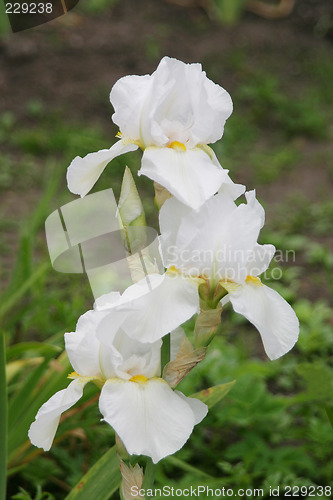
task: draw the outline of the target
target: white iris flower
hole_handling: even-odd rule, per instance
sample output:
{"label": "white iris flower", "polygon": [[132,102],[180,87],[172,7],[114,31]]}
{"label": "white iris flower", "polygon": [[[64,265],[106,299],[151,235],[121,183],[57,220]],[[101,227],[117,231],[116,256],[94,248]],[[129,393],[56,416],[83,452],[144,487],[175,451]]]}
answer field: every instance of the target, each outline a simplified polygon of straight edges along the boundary
{"label": "white iris flower", "polygon": [[[230,196],[220,193],[211,198],[198,211],[193,211],[174,198],[168,199],[160,209],[161,248],[164,264],[167,270],[164,276],[150,275],[140,282],[133,285],[116,301],[105,300],[105,307],[110,308],[98,327],[97,335],[104,343],[109,343],[109,332],[122,327],[130,337],[146,342],[154,342],[199,311],[199,299],[198,288],[200,284],[206,285],[213,298],[215,290],[219,289],[220,299],[227,292],[222,301],[223,306],[229,299],[235,311],[243,315],[256,326],[262,338],[265,350],[270,359],[276,359],[290,350],[297,340],[299,332],[299,323],[295,313],[289,304],[274,290],[262,284],[258,276],[266,270],[275,252],[274,245],[261,245],[256,242],[264,222],[264,210],[255,197],[255,191],[246,192],[247,203],[237,206]],[[146,282],[151,282],[153,286],[149,292]],[[97,300],[97,308],[102,307]],[[163,312],[159,305],[163,302]]]}
{"label": "white iris flower", "polygon": [[129,453],[150,456],[155,464],[164,457],[174,453],[182,447],[188,439],[195,424],[199,423],[207,414],[207,406],[197,399],[185,397],[182,393],[172,390],[164,379],[159,377],[160,371],[160,353],[161,341],[150,344],[143,344],[130,338],[120,329],[113,337],[113,341],[110,347],[101,344],[96,336],[96,329],[105,312],[89,311],[79,318],[75,332],[65,334],[66,349],[71,363],[75,371],[68,377],[73,379],[67,388],[56,393],[40,408],[29,430],[29,437],[32,443],[46,451],[50,449],[58,426],[61,414],[70,408],[82,397],[84,386],[90,381],[96,381],[102,388],[99,403],[99,408],[106,422],[112,426],[123,442]]}
{"label": "white iris flower", "polygon": [[225,184],[232,191],[233,184],[226,170],[221,167],[214,153],[207,145],[215,142],[222,137],[226,120],[232,112],[232,101],[227,91],[207,78],[200,64],[187,64],[165,56],[153,74],[141,76],[126,76],[117,81],[111,91],[110,99],[115,111],[112,117],[115,124],[119,126],[119,141],[110,148],[89,154],[83,158],[77,156],[69,166],[67,174],[68,187],[71,192],[84,196],[89,192],[109,162],[121,154],[140,148],[144,151],[139,175],[143,174],[163,186],[173,195],[185,204],[193,208],[199,207]]}
{"label": "white iris flower", "polygon": [[192,211],[174,199],[167,200],[160,211],[161,246],[165,267],[176,270],[183,275],[200,277],[204,279],[213,293],[217,286],[222,286],[229,294],[221,300],[223,305],[230,300],[234,310],[244,316],[255,325],[261,336],[266,353],[270,359],[275,359],[283,355],[291,349],[297,341],[299,332],[299,322],[295,313],[291,307],[277,292],[263,284],[258,276],[266,271],[275,253],[275,247],[269,244],[261,245],[257,243],[260,230],[264,226],[265,211],[255,197],[255,191],[245,193],[247,204],[236,205],[230,197],[219,194],[210,199],[197,211]]}

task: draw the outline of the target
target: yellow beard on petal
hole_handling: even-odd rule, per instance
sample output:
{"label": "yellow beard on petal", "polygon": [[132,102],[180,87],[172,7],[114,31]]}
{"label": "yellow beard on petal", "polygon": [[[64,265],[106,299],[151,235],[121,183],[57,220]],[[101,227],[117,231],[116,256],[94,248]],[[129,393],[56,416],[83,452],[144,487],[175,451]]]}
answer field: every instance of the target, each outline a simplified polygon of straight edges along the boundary
{"label": "yellow beard on petal", "polygon": [[182,143],[177,141],[173,141],[166,147],[171,148],[179,152],[186,152],[186,146]]}
{"label": "yellow beard on petal", "polygon": [[246,283],[250,283],[256,286],[263,286],[263,285],[259,277],[256,277],[248,275],[246,278]]}
{"label": "yellow beard on petal", "polygon": [[166,274],[170,276],[181,276],[193,282],[199,286],[199,284],[204,283],[208,280],[207,276],[202,275],[198,276],[191,275],[184,272],[180,270],[173,265],[167,269]]}
{"label": "yellow beard on petal", "polygon": [[115,137],[120,139],[122,140],[124,145],[133,144],[137,145],[140,149],[144,150],[144,148],[140,140],[137,140],[129,138],[125,138],[122,132],[118,131]]}
{"label": "yellow beard on petal", "polygon": [[148,380],[148,378],[143,375],[135,375],[128,381],[133,382],[135,382],[141,384],[145,384]]}

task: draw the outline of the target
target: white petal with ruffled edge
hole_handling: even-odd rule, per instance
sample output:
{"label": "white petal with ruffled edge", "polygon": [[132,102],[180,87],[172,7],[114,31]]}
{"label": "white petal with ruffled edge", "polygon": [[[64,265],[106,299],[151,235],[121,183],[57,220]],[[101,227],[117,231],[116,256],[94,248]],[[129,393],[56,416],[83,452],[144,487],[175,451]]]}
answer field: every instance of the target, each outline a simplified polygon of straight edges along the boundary
{"label": "white petal with ruffled edge", "polygon": [[[149,275],[144,279],[128,288],[122,296],[121,304],[112,308],[107,316],[98,324],[97,336],[106,346],[110,344],[114,330],[114,325],[119,326],[126,332],[128,336],[138,341],[150,343],[154,342],[173,330],[193,316],[199,309],[199,298],[197,286],[193,281],[176,274],[172,275]],[[151,289],[147,286],[147,282],[152,284]]]}
{"label": "white petal with ruffled edge", "polygon": [[104,149],[97,152],[87,154],[84,158],[78,156],[73,159],[67,170],[67,178],[68,188],[72,193],[77,194],[83,197],[90,191],[99,178],[105,168],[110,161],[116,157],[131,151],[135,151],[138,147],[137,145],[131,142],[120,140],[113,145],[110,149]]}
{"label": "white petal with ruffled edge", "polygon": [[266,353],[271,360],[277,359],[289,351],[297,341],[299,333],[299,321],[292,307],[274,290],[262,284],[249,283],[249,284],[236,286],[234,291],[229,292],[230,301],[235,311],[244,316],[257,328],[261,336]]}
{"label": "white petal with ruffled edge", "polygon": [[72,406],[82,397],[84,386],[90,380],[78,378],[72,381],[67,388],[55,393],[47,402],[42,405],[37,414],[34,421],[31,425],[28,433],[31,443],[38,447],[42,448],[46,451],[50,450],[58,426],[61,414]]}
{"label": "white petal with ruffled edge", "polygon": [[227,176],[228,172],[221,167],[214,164],[208,154],[201,149],[188,149],[185,151],[178,151],[172,148],[168,148],[148,147],[144,152],[140,169],[138,173],[139,175],[143,174],[164,187],[172,194],[183,203],[194,209],[198,208],[215,193],[218,191]]}
{"label": "white petal with ruffled edge", "polygon": [[153,75],[135,76],[126,76],[115,83],[110,95],[110,100],[115,109],[112,119],[119,127],[124,136],[140,141],[143,147],[154,145],[159,146],[164,146],[173,141],[186,142],[189,147],[193,147],[200,143],[206,144],[216,141],[222,136],[225,122],[232,112],[232,102],[229,94],[221,87],[208,79],[200,64],[186,64],[174,58],[163,57]]}
{"label": "white petal with ruffled edge", "polygon": [[[254,192],[246,193],[248,203],[237,206],[231,197],[223,193],[219,193],[208,200],[196,211],[186,209],[176,198],[167,199],[160,211],[161,235],[159,239],[164,263],[168,267],[172,265],[186,273],[199,276],[205,274],[216,279],[228,279],[243,283],[247,275],[247,259],[252,256],[262,223],[264,214],[263,209],[255,197]],[[180,213],[180,220],[177,220],[177,209]],[[217,223],[218,214],[222,214]]]}
{"label": "white petal with ruffled edge", "polygon": [[[195,424],[204,417],[204,411],[199,414],[198,407],[194,412],[191,404],[172,390],[166,382],[161,379],[151,379],[144,383],[128,382],[116,379],[106,381],[102,390],[99,403],[100,410],[106,422],[112,426],[121,439],[130,454],[145,455],[151,457],[154,463],[182,448],[191,434]],[[207,406],[201,403],[202,407]]]}

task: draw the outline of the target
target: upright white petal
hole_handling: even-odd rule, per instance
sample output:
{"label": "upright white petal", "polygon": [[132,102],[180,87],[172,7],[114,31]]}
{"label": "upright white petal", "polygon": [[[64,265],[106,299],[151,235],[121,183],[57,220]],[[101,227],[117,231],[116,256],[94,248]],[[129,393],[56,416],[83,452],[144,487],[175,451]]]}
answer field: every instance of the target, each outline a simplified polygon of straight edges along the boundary
{"label": "upright white petal", "polygon": [[[112,116],[112,120],[119,128],[124,137],[134,140],[138,140],[142,141],[141,124],[141,117],[144,112],[145,105],[150,93],[153,80],[151,75],[138,76],[136,75],[130,75],[119,79],[112,88],[110,95],[110,101],[116,111]],[[150,109],[146,109],[147,114]]]}
{"label": "upright white petal", "polygon": [[139,454],[150,456],[155,464],[163,458],[178,451],[187,441],[196,423],[204,417],[204,412],[202,411],[199,418],[198,409],[194,412],[191,404],[176,393],[161,379],[152,379],[142,383],[121,381],[117,378],[106,382],[101,392],[99,407],[105,421],[111,425],[119,436],[130,454]]}
{"label": "upright white petal", "polygon": [[232,112],[232,102],[230,96],[224,89],[207,78],[199,63],[187,64],[172,58],[164,57],[161,61],[157,69],[152,75],[152,85],[148,101],[143,114],[144,129],[149,129],[153,145],[162,145],[163,136],[168,137],[170,141],[186,142],[190,148],[200,143],[205,144],[214,142],[222,137],[225,122]]}
{"label": "upright white petal", "polygon": [[219,279],[228,279],[240,282],[245,281],[247,274],[247,265],[248,257],[252,255],[262,225],[263,209],[251,193],[248,199],[250,203],[237,206],[231,197],[223,193],[219,193],[203,204],[197,211],[180,209],[180,221],[177,221],[177,210],[181,205],[179,201],[172,199],[166,201],[160,211],[161,233],[160,240],[163,259],[166,266],[174,265],[175,267],[193,275],[200,275],[204,274]]}
{"label": "upright white petal", "polygon": [[99,323],[105,315],[105,313],[91,310],[82,315],[78,320],[75,332],[65,333],[65,344],[67,353],[72,366],[75,371],[82,376],[102,376],[99,355],[100,357],[100,343],[96,336],[96,330]]}
{"label": "upright white petal", "polygon": [[256,197],[256,193],[254,189],[250,191],[246,192],[245,195],[247,201],[247,205],[242,205],[249,207],[260,221],[260,229],[264,226],[265,220],[265,212],[263,207],[259,202]]}
{"label": "upright white petal", "polygon": [[120,155],[138,149],[138,145],[121,140],[113,145],[110,149],[104,149],[97,152],[87,154],[84,158],[78,156],[73,159],[67,170],[67,178],[68,188],[72,193],[77,194],[83,197],[89,192],[97,181],[107,165],[111,160]]}
{"label": "upright white petal", "polygon": [[45,403],[41,407],[36,415],[35,420],[31,425],[28,433],[31,443],[38,447],[43,448],[45,452],[50,449],[58,426],[61,414],[72,406],[82,397],[84,387],[88,380],[86,379],[76,379],[71,382],[67,388],[56,393]]}
{"label": "upright white petal", "polygon": [[[162,341],[160,340],[153,343],[143,343],[129,337],[123,330],[119,330],[115,336],[112,343],[112,347],[108,347],[104,343],[101,350],[101,360],[104,366],[111,362],[114,376],[111,371],[107,378],[116,377],[127,380],[136,375],[143,375],[148,378],[159,376],[160,372],[161,349]],[[109,351],[112,351],[111,357]]]}
{"label": "upright white petal", "polygon": [[278,358],[288,352],[294,345],[298,339],[299,331],[299,321],[292,307],[274,290],[264,285],[250,282],[244,285],[240,285],[233,291],[229,292],[230,300],[234,309],[238,313],[246,317],[258,330],[261,336],[265,350],[269,358],[273,360]]}
{"label": "upright white petal", "polygon": [[164,266],[167,268],[171,266],[177,266],[179,263],[179,227],[183,218],[189,215],[192,211],[192,209],[182,203],[174,197],[173,197],[166,200],[159,211],[159,223],[161,235],[159,237],[160,248]]}
{"label": "upright white petal", "polygon": [[192,79],[193,84],[190,89],[192,93],[192,97],[195,107],[195,122],[191,131],[193,137],[197,137],[199,143],[206,144],[214,143],[222,137],[226,121],[232,113],[233,109],[232,99],[227,91],[207,78],[205,72],[202,72],[200,76],[202,85],[199,97],[195,88],[195,81]]}
{"label": "upright white petal", "polygon": [[[129,337],[141,342],[153,343],[176,328],[194,315],[199,309],[199,298],[196,284],[190,280],[177,275],[149,275],[144,279],[128,288],[123,295],[121,304],[112,308],[109,313],[100,323],[97,330],[97,336],[104,343],[109,345],[115,328],[120,325]],[[147,289],[146,280],[150,280],[152,285],[151,290]]]}
{"label": "upright white petal", "polygon": [[198,208],[218,191],[227,176],[227,171],[213,162],[208,154],[199,148],[182,151],[166,147],[161,148],[155,147],[150,147],[145,150],[142,159],[141,168],[138,173],[146,176],[165,187],[166,189],[183,203],[194,209]]}

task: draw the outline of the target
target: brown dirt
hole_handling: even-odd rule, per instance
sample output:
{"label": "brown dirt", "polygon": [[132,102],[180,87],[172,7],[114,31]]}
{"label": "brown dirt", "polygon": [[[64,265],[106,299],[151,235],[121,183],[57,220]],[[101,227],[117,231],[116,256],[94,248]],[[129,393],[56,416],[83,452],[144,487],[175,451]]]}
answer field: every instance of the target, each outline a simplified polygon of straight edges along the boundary
{"label": "brown dirt", "polygon": [[[154,70],[160,58],[166,54],[187,62],[200,61],[207,65],[208,76],[224,86],[232,95],[240,76],[236,69],[220,71],[234,50],[248,58],[248,66],[260,68],[268,62],[272,72],[280,74],[285,86],[295,86],[300,92],[303,84],[299,61],[314,58],[320,45],[321,50],[332,54],[329,24],[332,9],[327,7],[327,2],[298,1],[292,15],[287,19],[268,21],[249,13],[236,26],[226,27],[209,20],[204,10],[198,7],[185,8],[157,0],[123,0],[97,18],[75,10],[61,18],[38,28],[0,38],[0,92],[3,110],[13,111],[20,121],[29,125],[25,104],[34,99],[42,101],[47,109],[60,109],[65,117],[101,124],[113,136],[110,120],[112,110],[108,100],[109,91],[117,79],[127,74],[143,74]],[[329,198],[332,187],[332,180],[325,171],[314,170],[309,160],[319,146],[305,142],[304,147],[309,154],[303,156],[304,162],[288,175],[288,180],[282,179],[268,186],[260,196],[270,214],[274,209],[274,205],[291,192],[299,191],[306,194],[313,201],[324,194],[325,198]],[[10,212],[14,221],[21,219],[34,201],[39,192],[20,193],[8,192],[1,195],[1,213],[3,217]],[[317,27],[324,15],[327,27],[325,33]],[[217,81],[214,73],[214,64],[219,68]],[[237,179],[243,183],[251,179]],[[328,35],[320,38],[317,33]],[[233,113],[242,113],[238,108]]]}

